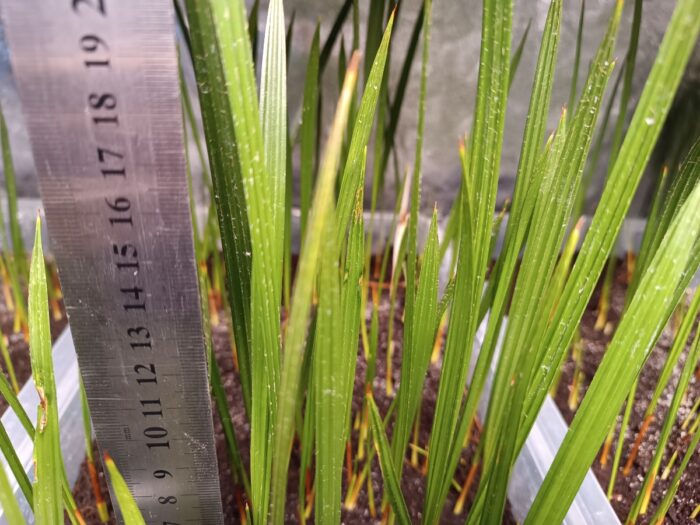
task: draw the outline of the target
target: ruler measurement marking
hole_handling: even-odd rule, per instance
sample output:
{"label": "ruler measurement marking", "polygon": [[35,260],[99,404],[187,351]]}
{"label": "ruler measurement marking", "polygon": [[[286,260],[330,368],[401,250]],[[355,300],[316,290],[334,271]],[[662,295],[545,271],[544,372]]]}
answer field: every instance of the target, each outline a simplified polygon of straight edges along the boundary
{"label": "ruler measurement marking", "polygon": [[[117,271],[120,293],[127,296],[120,306],[126,311],[145,314],[152,297],[140,275],[141,267],[138,254],[143,248],[135,237],[122,243],[110,242]],[[115,181],[115,185],[129,178],[125,157],[128,153],[123,145],[117,146],[108,141],[95,140],[96,153],[101,166],[100,171],[105,183]],[[122,226],[131,232],[141,226],[138,215],[133,212],[131,199],[125,195],[122,188],[118,188],[111,200],[105,196],[105,202],[108,206],[107,219],[111,227]],[[88,97],[88,104],[101,115],[92,117],[94,126],[105,125],[119,127],[119,113],[117,109],[117,94],[109,92],[93,92]],[[154,351],[147,319],[139,315],[126,330],[126,343],[132,350],[141,349]],[[80,39],[82,50],[88,52],[103,51],[105,56],[100,59],[84,59],[86,69],[94,66],[111,68],[111,57],[109,53],[109,45],[98,33],[88,33]],[[155,364],[146,359],[131,357],[129,365],[138,390],[151,390],[143,387],[148,384],[157,388],[158,374]],[[148,439],[145,443],[148,451],[170,447],[169,434],[164,422],[150,424],[144,421],[140,426],[141,433]],[[177,503],[177,497],[170,495],[156,496],[160,504]],[[174,476],[167,469],[156,469],[152,475],[161,479]],[[143,402],[140,412],[164,419],[162,410],[143,410]],[[107,16],[106,11],[100,9],[102,16]],[[142,483],[132,481],[132,487]],[[119,136],[115,129],[113,139]],[[155,497],[152,492],[147,498]],[[95,130],[96,135],[103,130]],[[160,406],[160,396],[156,400]]]}
{"label": "ruler measurement marking", "polygon": [[[198,298],[185,179],[176,53],[174,47],[172,6],[168,0],[7,0],[3,11],[18,84],[38,168],[48,225],[66,294],[66,305],[71,321],[99,442],[114,456],[130,486],[149,490],[151,502],[142,503],[148,521],[162,525],[177,522],[222,523],[210,418],[202,417],[202,407],[209,404],[199,310],[191,308]],[[199,504],[180,509],[178,497],[195,498]],[[54,98],[60,103],[47,106],[47,99]],[[109,299],[93,298],[104,291]],[[193,446],[195,442],[208,444],[210,448]]]}

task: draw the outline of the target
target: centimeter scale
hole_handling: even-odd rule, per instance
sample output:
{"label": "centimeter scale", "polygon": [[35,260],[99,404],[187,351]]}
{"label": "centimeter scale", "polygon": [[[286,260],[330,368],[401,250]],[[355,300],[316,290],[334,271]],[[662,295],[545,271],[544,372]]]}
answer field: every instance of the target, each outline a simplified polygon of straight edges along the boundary
{"label": "centimeter scale", "polygon": [[173,8],[170,0],[2,0],[2,15],[14,73],[31,140],[52,247],[56,260],[98,444],[115,459],[149,525],[222,524],[223,520],[207,378],[207,372],[187,189]]}

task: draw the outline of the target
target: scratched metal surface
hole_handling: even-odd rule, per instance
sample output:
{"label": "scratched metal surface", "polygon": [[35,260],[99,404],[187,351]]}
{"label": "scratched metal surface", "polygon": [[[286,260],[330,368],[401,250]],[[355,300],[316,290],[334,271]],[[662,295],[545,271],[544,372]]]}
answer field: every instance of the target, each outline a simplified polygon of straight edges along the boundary
{"label": "scratched metal surface", "polygon": [[20,99],[29,130],[51,242],[58,266],[66,304],[100,449],[112,455],[136,497],[148,524],[222,523],[222,517],[193,246],[187,195],[172,4],[169,0],[3,0],[2,12]]}

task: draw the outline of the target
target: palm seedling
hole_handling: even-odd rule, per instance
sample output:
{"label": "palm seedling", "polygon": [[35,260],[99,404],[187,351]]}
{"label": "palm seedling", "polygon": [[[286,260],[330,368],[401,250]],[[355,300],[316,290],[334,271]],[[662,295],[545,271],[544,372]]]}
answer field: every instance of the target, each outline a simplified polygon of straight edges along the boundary
{"label": "palm seedling", "polygon": [[[700,0],[678,0],[644,89],[626,130],[624,114],[614,123],[615,153],[607,169],[606,184],[584,236],[580,219],[582,196],[600,153],[601,139],[593,140],[595,126],[604,129],[610,113],[601,105],[616,67],[614,53],[623,7],[622,0],[613,1],[608,25],[586,75],[580,77],[577,58],[569,99],[554,130],[547,130],[560,38],[563,0],[551,0],[539,48],[513,193],[501,251],[494,250],[502,218],[496,202],[508,93],[529,32],[512,50],[512,0],[484,0],[478,80],[472,128],[460,145],[461,184],[443,233],[436,210],[419,244],[423,151],[431,50],[432,0],[423,0],[394,86],[391,81],[392,34],[402,22],[400,3],[381,0],[370,1],[364,51],[360,53],[358,1],[346,0],[325,42],[318,26],[306,46],[310,50],[299,122],[289,120],[286,89],[287,57],[294,24],[286,26],[283,0],[270,0],[260,57],[257,52],[257,1],[248,17],[243,0],[187,0],[178,14],[184,32],[197,79],[206,147],[196,144],[213,203],[208,221],[195,234],[202,308],[210,318],[229,308],[244,409],[250,425],[250,466],[243,461],[211,340],[207,340],[213,396],[222,423],[239,495],[241,519],[282,524],[294,513],[302,523],[313,514],[316,523],[340,523],[343,510],[358,505],[358,494],[366,489],[369,510],[389,522],[437,524],[455,485],[463,494],[454,513],[467,508],[466,523],[501,523],[514,464],[548,392],[552,390],[597,282],[604,272],[631,202],[661,130],[700,29]],[[637,261],[622,318],[527,517],[526,524],[561,522],[622,406],[634,388],[636,378],[700,263],[700,142],[695,142],[668,189],[660,192]],[[402,177],[395,140],[412,62],[420,55],[417,133],[412,165],[396,196],[390,239],[377,256],[372,250],[372,230],[388,173]],[[389,313],[402,312],[401,358],[386,357],[398,369],[398,383],[379,387],[381,308],[386,301]],[[340,87],[329,129],[322,129],[324,110],[331,111],[318,86],[337,46]],[[112,460],[104,460],[127,523],[144,522]],[[292,154],[299,149],[300,247],[292,265]],[[622,79],[622,108],[629,104],[642,2],[635,2],[635,21]],[[408,469],[415,469],[424,455],[423,501],[408,497],[401,486]],[[193,106],[183,82],[183,106],[187,130],[199,140]],[[679,400],[694,372],[695,344],[676,388]],[[426,376],[433,369],[439,374],[434,407],[425,400]],[[697,431],[671,483],[677,487],[700,435]],[[341,27],[351,17],[353,39],[347,53]],[[382,473],[381,500],[370,475],[375,464]],[[488,410],[482,420],[476,413],[489,382]],[[669,508],[673,488],[655,511],[657,522]],[[286,502],[288,490],[298,490],[299,504],[290,512]],[[299,487],[289,487],[290,471],[300,463]],[[472,345],[480,325],[486,334],[476,356]],[[59,484],[53,489],[51,512],[60,512]],[[469,475],[453,482],[463,460],[471,464]],[[449,268],[449,285],[439,287],[440,266]],[[474,434],[480,440],[471,458],[464,448]],[[368,214],[364,214],[365,179],[371,179]],[[584,4],[576,44],[580,56]],[[658,459],[649,474],[647,488],[660,468]],[[219,239],[225,267],[217,267]],[[364,362],[365,378],[356,373],[358,360]],[[673,350],[668,367],[679,360]],[[37,449],[50,445],[43,436]]]}
{"label": "palm seedling", "polygon": [[[488,327],[485,357],[481,359],[472,383],[459,420],[453,409],[448,412],[444,401],[458,399],[465,384],[468,361],[464,342],[470,340],[476,328],[478,316],[469,313],[478,311],[480,290],[485,276],[484,270],[490,256],[489,244],[491,228],[490,219],[494,211],[494,192],[498,171],[498,161],[510,64],[500,56],[484,55],[485,64],[480,75],[474,129],[468,141],[463,184],[459,202],[460,226],[456,244],[458,248],[454,295],[450,312],[451,319],[465,319],[464,323],[455,323],[448,329],[447,342],[429,452],[430,456],[424,521],[429,522],[436,520],[450,484],[451,476],[474,411],[483,382],[486,366],[495,348],[495,337],[503,323],[505,299],[513,281],[513,269],[519,253],[524,245],[523,265],[517,279],[501,358],[485,433],[484,459],[485,473],[482,477],[479,493],[485,495],[487,488],[496,497],[481,496],[472,510],[473,519],[499,519],[505,496],[505,485],[509,475],[515,451],[520,447],[531,420],[532,408],[538,406],[561,357],[561,348],[565,347],[590,292],[596,276],[600,274],[602,259],[612,248],[614,234],[619,227],[624,216],[624,209],[611,213],[612,203],[617,199],[628,203],[636,185],[628,181],[638,181],[647,159],[643,156],[635,158],[632,152],[641,149],[650,153],[664,115],[668,111],[670,99],[660,94],[677,84],[689,51],[675,31],[684,24],[689,23],[683,10],[693,8],[679,4],[661,52],[666,53],[676,67],[669,70],[664,60],[660,60],[650,77],[644,97],[625,139],[621,144],[619,160],[613,163],[609,183],[581,253],[564,285],[562,299],[549,307],[554,312],[551,320],[540,320],[532,312],[538,311],[537,306],[552,300],[547,291],[557,258],[558,248],[561,243],[591,139],[590,130],[595,123],[603,91],[612,70],[612,49],[616,36],[621,4],[617,6],[607,34],[594,61],[580,100],[574,106],[569,122],[563,116],[559,129],[547,146],[542,150],[541,140],[544,130],[544,119],[549,107],[549,95],[557,47],[557,37],[561,5],[553,1],[541,49],[531,108],[531,117],[528,122],[511,217],[520,218],[506,235],[506,247],[497,263],[495,277],[489,285],[495,290]],[[426,346],[432,349],[437,323],[434,312],[437,302],[436,290],[431,290],[431,255],[428,248],[434,245],[429,240],[422,258],[417,257],[415,232],[420,191],[421,123],[425,105],[422,101],[419,105],[419,125],[407,230],[405,257],[397,267],[405,267],[406,293],[404,312],[404,351],[401,373],[403,380],[398,393],[390,452],[384,450],[382,466],[388,465],[387,456],[392,457],[394,475],[400,478],[406,446],[415,417],[427,364]],[[269,421],[276,421],[282,425],[281,430],[272,424],[274,436],[271,453],[268,444],[261,444],[259,448],[265,452],[259,456],[272,463],[271,470],[261,469],[262,502],[266,501],[266,472],[270,472],[272,521],[279,521],[283,515],[284,485],[289,449],[289,421],[296,408],[295,396],[286,394],[299,391],[300,371],[304,357],[297,353],[307,347],[296,342],[298,328],[290,322],[282,355],[279,403],[269,402],[271,412]],[[291,308],[292,321],[298,304],[293,300],[302,297],[300,290],[304,290],[307,299],[301,305],[303,320],[308,314],[309,286],[318,287],[318,308],[313,326],[314,333],[312,373],[307,376],[307,408],[310,398],[317,412],[312,426],[325,431],[347,440],[347,429],[332,426],[331,420],[321,415],[326,405],[322,395],[348,397],[347,384],[329,373],[319,375],[318,367],[324,367],[322,356],[325,345],[331,344],[323,324],[338,321],[327,316],[334,308],[324,308],[324,304],[334,304],[335,299],[325,299],[324,290],[333,290],[337,285],[322,272],[329,267],[343,267],[324,257],[338,249],[330,246],[324,252],[317,284],[301,281],[302,273],[299,269]],[[351,244],[347,236],[347,219],[359,180],[360,165],[364,166],[364,148],[367,143],[368,124],[372,122],[375,108],[370,105],[373,92],[366,89],[368,85],[380,91],[383,81],[374,81],[372,74],[386,66],[377,60],[383,58],[381,52],[374,53],[372,40],[368,39],[366,51],[369,58],[375,57],[373,68],[365,65],[367,80],[347,149],[343,152],[345,167],[340,169],[340,178],[335,215],[336,225],[335,247],[347,245],[348,253],[340,258],[349,265]],[[508,2],[485,2],[484,48],[508,49],[510,37],[510,7]],[[226,42],[223,29],[218,31],[217,42],[223,58],[219,70],[224,77],[228,74],[239,74],[240,78],[251,77],[250,73],[241,70],[250,69],[251,64],[246,65],[247,54],[241,56],[241,61],[237,63],[232,55],[227,57]],[[316,441],[317,478],[335,472],[335,506],[331,521],[337,520],[339,467],[323,450],[324,444]],[[423,72],[421,76],[421,101],[425,100],[431,4],[426,2],[422,11]],[[313,229],[325,230],[325,213],[323,223],[313,224],[309,210],[302,210],[305,224],[305,240],[300,256],[305,259],[304,248],[308,245],[315,249]],[[262,58],[264,64],[282,53],[271,48],[274,44],[274,27],[268,22],[268,32]],[[693,259],[690,252],[681,264],[690,264],[674,277],[677,288],[683,284],[679,279],[693,270]],[[329,496],[316,492],[317,519],[324,515]],[[278,108],[284,102],[266,101],[266,96],[271,93],[262,88],[261,93],[262,122],[264,126],[266,103]],[[210,22],[216,26],[219,9],[222,17],[228,12],[214,1],[209,12]],[[308,161],[305,161],[305,173],[304,208],[308,208]],[[276,385],[274,367],[268,367],[268,378],[263,381],[269,385]],[[339,291],[329,292],[332,296],[343,297],[343,286],[357,282],[343,280]],[[255,204],[250,202],[247,208],[251,225],[255,220]],[[530,370],[516,376],[516,390],[511,390],[513,370]],[[529,272],[524,263],[531,260],[529,268],[534,268],[534,260],[549,262]],[[486,93],[497,93],[502,90],[503,97],[494,97],[499,104],[486,99]],[[229,110],[233,114],[243,109],[236,107],[240,100],[230,100]],[[253,509],[259,520],[268,513],[266,502],[263,509]],[[528,352],[518,355],[516,349],[529,339]],[[381,11],[374,2],[370,14],[375,22]],[[666,310],[657,309],[658,325],[667,317]],[[197,23],[206,20],[206,8],[199,10]],[[398,506],[401,498],[395,493],[388,499]],[[646,345],[652,345],[658,330],[651,332]],[[309,67],[308,81],[316,77],[315,67]],[[497,430],[514,427],[517,431],[506,433]],[[319,389],[313,383],[324,383],[328,387]],[[197,28],[190,21],[192,34],[197,33]],[[267,177],[274,181],[274,174],[268,169]],[[263,66],[263,80],[270,71]],[[307,107],[313,97],[312,93],[306,97]],[[258,122],[249,122],[250,128],[255,128]],[[247,173],[246,167],[240,166],[240,173]],[[281,34],[281,25],[278,21],[276,31]],[[538,228],[526,228],[529,223],[535,224]],[[224,178],[214,170],[214,178]],[[345,425],[349,425],[350,417],[344,417]],[[339,393],[335,390],[343,387],[346,393]],[[235,99],[237,95],[228,92],[230,99]],[[571,293],[578,286],[578,297]],[[379,438],[378,446],[388,443]],[[391,31],[391,19],[385,35]],[[570,166],[579,166],[572,174]],[[368,336],[370,349],[375,347]],[[482,177],[476,178],[473,173],[481,173]],[[249,130],[252,137],[259,132]],[[494,471],[490,465],[500,465]],[[323,482],[323,492],[329,487]],[[378,418],[372,417],[373,427]],[[595,444],[589,444],[588,448],[595,449]],[[304,131],[312,133],[309,125]],[[318,181],[317,194],[322,187]],[[417,261],[421,261],[419,275]],[[257,498],[253,494],[253,508]],[[211,76],[213,67],[206,71]],[[351,377],[352,364],[347,375]],[[253,255],[257,251],[253,242]],[[516,407],[505,411],[506,406]],[[402,509],[397,515],[405,515]],[[564,199],[553,196],[564,195]],[[256,272],[253,268],[253,281]],[[241,164],[247,161],[239,159]]]}

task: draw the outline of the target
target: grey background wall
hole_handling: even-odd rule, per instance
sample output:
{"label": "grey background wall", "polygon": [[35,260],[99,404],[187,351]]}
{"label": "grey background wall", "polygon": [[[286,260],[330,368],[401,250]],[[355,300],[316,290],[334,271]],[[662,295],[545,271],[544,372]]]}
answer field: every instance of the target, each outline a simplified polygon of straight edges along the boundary
{"label": "grey background wall", "polygon": [[[423,208],[429,211],[436,202],[443,215],[449,209],[459,181],[458,138],[470,129],[477,77],[480,38],[481,4],[479,0],[434,0],[433,28],[430,58],[425,138]],[[508,104],[498,200],[503,201],[512,191],[539,44],[549,4],[549,0],[514,0],[513,47],[517,44],[529,22],[531,27]],[[288,84],[290,114],[293,121],[298,118],[308,51],[317,19],[322,23],[322,42],[343,0],[286,0],[285,7],[287,17],[296,12],[295,32],[290,57]],[[0,98],[9,126],[21,197],[38,197],[38,192],[30,148],[11,74],[7,47],[0,42]],[[636,104],[675,4],[675,0],[644,0],[642,29],[631,106]],[[560,49],[549,121],[550,128],[554,127],[562,107],[567,102],[574,57],[580,0],[565,0]],[[412,164],[417,114],[418,77],[420,64],[417,56],[409,83],[396,144],[402,170]],[[584,76],[605,28],[615,0],[587,0],[580,77]],[[392,90],[397,80],[401,63],[420,4],[420,0],[404,0],[392,47],[394,63],[391,73]],[[678,96],[690,103],[691,110],[680,111],[682,117],[700,121],[700,53],[697,46]],[[633,206],[632,215],[644,215],[649,191],[660,168],[652,161]],[[627,0],[617,43],[618,68],[626,52],[634,2]],[[333,101],[337,95],[337,61],[331,59],[323,80],[324,100]],[[609,139],[604,147],[600,168],[588,196],[588,210],[592,207],[602,189]],[[389,176],[383,207],[390,208],[393,202],[393,177]],[[369,0],[360,0],[361,20],[365,21]],[[264,0],[259,25],[262,40],[266,4]],[[332,104],[326,103],[324,119],[331,119]],[[188,74],[190,86],[194,86],[191,70]],[[346,44],[351,40],[348,26]],[[616,117],[617,109],[613,108],[612,120]]]}

